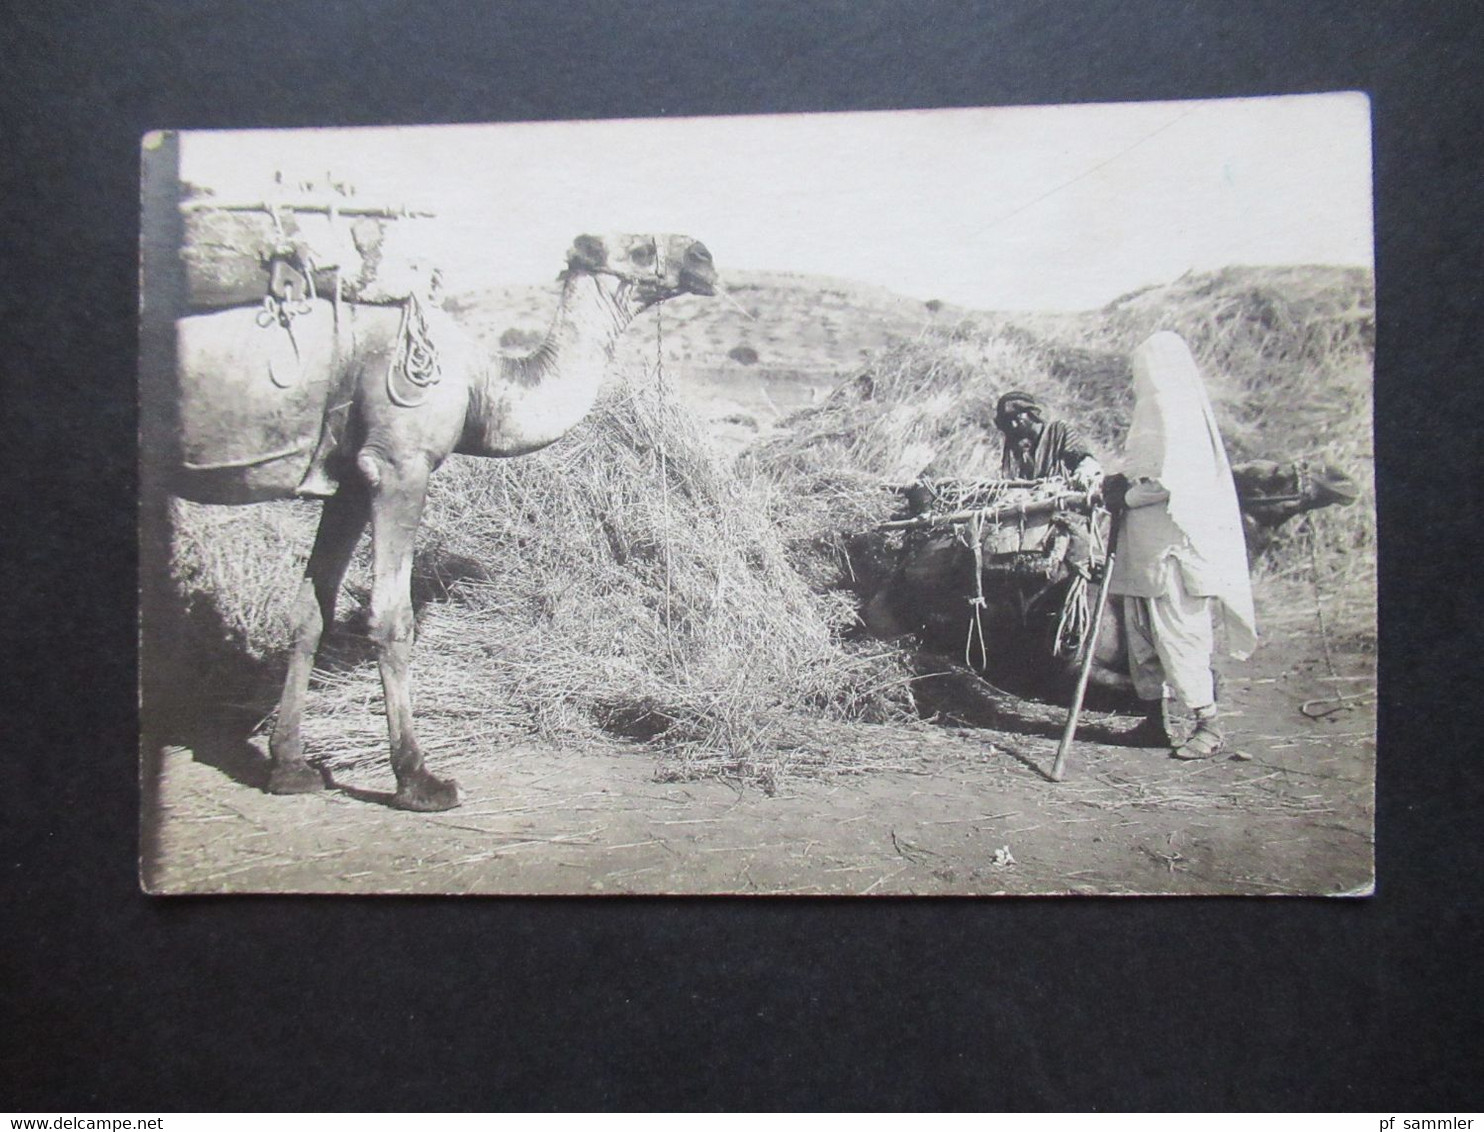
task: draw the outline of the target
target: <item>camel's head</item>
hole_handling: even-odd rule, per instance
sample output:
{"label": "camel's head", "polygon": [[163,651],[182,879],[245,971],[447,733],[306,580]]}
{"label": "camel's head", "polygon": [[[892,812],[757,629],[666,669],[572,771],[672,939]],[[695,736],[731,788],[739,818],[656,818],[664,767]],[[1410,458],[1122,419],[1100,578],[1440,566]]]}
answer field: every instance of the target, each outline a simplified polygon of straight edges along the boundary
{"label": "camel's head", "polygon": [[1271,461],[1254,460],[1232,466],[1232,473],[1240,506],[1249,523],[1271,531],[1297,515],[1334,505],[1348,505],[1355,502],[1361,492],[1355,480],[1342,470],[1326,464],[1312,464],[1306,461],[1279,463]]}
{"label": "camel's head", "polygon": [[1346,506],[1352,504],[1359,498],[1360,490],[1355,480],[1343,471],[1327,464],[1306,466],[1307,481],[1304,485],[1306,494],[1313,499],[1315,508],[1335,505]]}
{"label": "camel's head", "polygon": [[634,303],[641,309],[681,294],[715,295],[717,276],[710,252],[703,244],[689,237],[676,235],[583,235],[576,239],[567,256],[567,274],[587,274],[613,277],[630,288]]}

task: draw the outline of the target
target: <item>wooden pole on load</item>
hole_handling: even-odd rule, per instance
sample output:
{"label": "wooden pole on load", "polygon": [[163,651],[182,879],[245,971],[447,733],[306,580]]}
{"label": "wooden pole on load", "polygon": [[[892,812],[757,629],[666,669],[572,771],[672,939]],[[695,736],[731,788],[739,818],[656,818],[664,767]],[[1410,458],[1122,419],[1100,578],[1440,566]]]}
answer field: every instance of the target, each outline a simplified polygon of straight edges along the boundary
{"label": "wooden pole on load", "polygon": [[329,203],[321,201],[245,202],[222,201],[211,197],[200,197],[181,202],[180,209],[184,212],[211,211],[246,212],[300,212],[372,217],[388,219],[413,218],[432,218],[437,214],[427,211],[381,206]]}
{"label": "wooden pole on load", "polygon": [[884,530],[909,529],[968,522],[977,516],[985,524],[993,524],[1016,518],[1033,516],[1070,508],[1075,505],[1090,512],[1091,508],[1087,492],[1067,492],[1047,499],[1024,503],[1007,504],[998,507],[964,510],[942,514],[925,514],[911,519],[890,521],[879,524],[877,529]]}
{"label": "wooden pole on load", "polygon": [[1040,487],[1047,481],[1043,479],[940,479],[927,478],[917,480],[910,483],[890,482],[882,485],[887,489],[901,493],[925,483],[933,483],[948,484],[962,491],[982,491],[1035,488]]}

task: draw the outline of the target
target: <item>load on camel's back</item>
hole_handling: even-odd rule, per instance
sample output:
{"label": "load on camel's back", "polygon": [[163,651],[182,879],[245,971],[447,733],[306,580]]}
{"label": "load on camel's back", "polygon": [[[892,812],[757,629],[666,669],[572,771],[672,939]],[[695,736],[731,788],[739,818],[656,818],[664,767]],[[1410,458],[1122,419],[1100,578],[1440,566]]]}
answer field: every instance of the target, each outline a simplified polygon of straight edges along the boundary
{"label": "load on camel's back", "polygon": [[[1074,490],[1062,479],[1030,481],[923,481],[905,490],[905,516],[854,538],[846,548],[865,630],[877,638],[910,640],[920,651],[972,669],[996,686],[1018,695],[1065,702],[1073,688],[1090,632],[1096,586],[1106,561],[1110,519],[1097,494]],[[1269,543],[1277,526],[1308,510],[1354,500],[1358,493],[1351,478],[1331,467],[1254,460],[1232,468],[1251,558]],[[1090,704],[1116,709],[1131,697],[1121,602],[1106,607],[1088,679]]]}
{"label": "load on camel's back", "polygon": [[[179,414],[184,446],[179,494],[205,502],[242,503],[245,466],[257,499],[334,496],[344,469],[334,466],[352,426],[354,367],[344,363],[365,352],[365,321],[386,313],[396,330],[389,349],[410,403],[425,398],[452,343],[449,317],[441,308],[442,275],[430,255],[432,214],[331,194],[316,198],[238,201],[193,194],[180,202],[186,315],[179,323]],[[223,382],[223,373],[242,373],[243,381]]]}
{"label": "load on camel's back", "polygon": [[277,200],[234,201],[207,195],[192,196],[180,203],[184,229],[181,257],[185,272],[187,308],[196,313],[262,303],[266,295],[301,301],[317,297],[362,303],[393,304],[436,286],[436,269],[426,247],[433,234],[432,214],[391,205],[377,205],[332,193],[320,196]]}

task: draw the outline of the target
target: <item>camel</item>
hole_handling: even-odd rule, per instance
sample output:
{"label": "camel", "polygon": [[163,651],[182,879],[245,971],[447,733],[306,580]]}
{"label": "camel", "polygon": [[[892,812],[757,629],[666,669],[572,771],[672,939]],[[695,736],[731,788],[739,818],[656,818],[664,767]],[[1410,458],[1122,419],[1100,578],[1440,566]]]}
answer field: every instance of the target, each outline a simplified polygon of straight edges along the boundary
{"label": "camel", "polygon": [[1303,460],[1283,463],[1263,460],[1253,460],[1234,465],[1232,470],[1250,558],[1256,558],[1273,543],[1281,526],[1299,515],[1333,505],[1349,506],[1359,497],[1359,489],[1352,477],[1328,464],[1313,465]]}
{"label": "camel", "polygon": [[[1077,584],[1065,561],[1039,550],[1000,555],[987,540],[980,574],[984,603],[975,610],[968,602],[974,594],[974,553],[957,538],[942,528],[910,538],[895,554],[881,531],[857,536],[848,547],[854,588],[862,597],[862,624],[868,634],[887,639],[910,639],[930,657],[958,657],[996,685],[1016,693],[1050,699],[1064,698],[1075,681],[1076,651],[1056,648],[1058,634],[1065,631],[1063,608],[1069,587]],[[1334,504],[1350,504],[1359,494],[1353,479],[1337,469],[1297,462],[1250,461],[1232,468],[1252,560],[1271,542],[1278,526],[1300,514]],[[1129,689],[1121,604],[1113,601],[1106,610],[1090,678],[1093,700],[1116,704]],[[918,487],[908,491],[909,505],[922,505]],[[1042,520],[1039,527],[1058,533],[1055,521]]]}
{"label": "camel", "polygon": [[409,675],[414,629],[410,587],[413,551],[430,477],[452,453],[505,459],[531,453],[556,441],[591,410],[618,339],[638,313],[679,294],[713,295],[718,276],[703,244],[684,236],[583,236],[569,249],[558,309],[545,340],[530,354],[516,358],[487,356],[443,312],[411,298],[401,306],[342,304],[290,294],[289,301],[181,318],[176,329],[182,457],[172,480],[174,493],[197,502],[238,505],[299,496],[326,500],[292,616],[294,642],[270,740],[269,793],[288,794],[321,790],[326,778],[306,761],[300,730],[310,671],[359,535],[371,525],[374,578],[367,627],[378,656],[396,787],[391,806],[414,811],[441,811],[460,805],[458,784],[428,771],[414,731]]}

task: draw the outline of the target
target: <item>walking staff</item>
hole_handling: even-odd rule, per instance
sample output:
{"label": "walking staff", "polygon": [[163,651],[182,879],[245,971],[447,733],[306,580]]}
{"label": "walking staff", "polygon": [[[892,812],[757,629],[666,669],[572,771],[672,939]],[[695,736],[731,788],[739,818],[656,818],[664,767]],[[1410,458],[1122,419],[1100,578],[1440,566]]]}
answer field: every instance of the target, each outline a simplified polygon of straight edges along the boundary
{"label": "walking staff", "polygon": [[1085,694],[1096,652],[1103,618],[1107,605],[1118,536],[1124,513],[1122,506],[1112,509],[1107,555],[1104,562],[1090,627],[1087,634],[1073,698],[1050,774],[1052,781],[1059,782],[1063,779],[1067,755],[1075,735]]}

